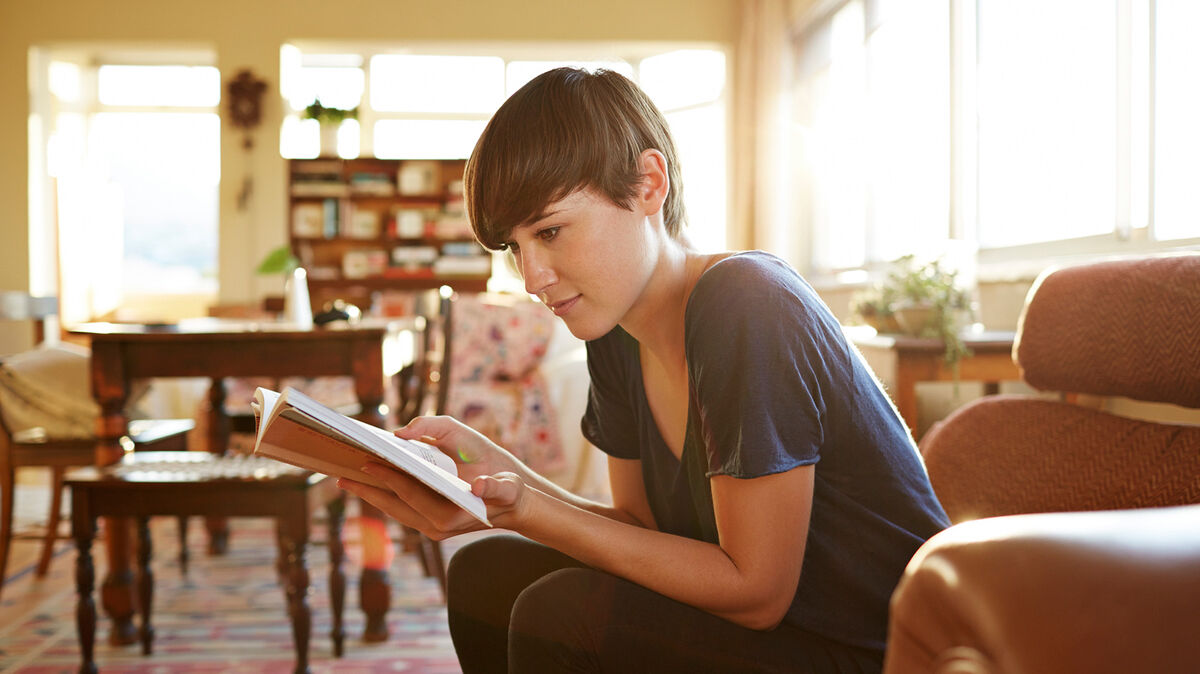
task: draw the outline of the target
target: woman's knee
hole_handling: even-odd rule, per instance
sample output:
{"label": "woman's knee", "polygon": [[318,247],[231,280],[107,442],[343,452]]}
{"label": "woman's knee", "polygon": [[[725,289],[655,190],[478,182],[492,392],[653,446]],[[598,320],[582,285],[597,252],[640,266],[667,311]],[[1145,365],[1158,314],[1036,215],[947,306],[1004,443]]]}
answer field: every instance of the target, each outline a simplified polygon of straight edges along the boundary
{"label": "woman's knee", "polygon": [[534,666],[553,666],[558,671],[571,671],[577,669],[591,669],[586,664],[595,660],[602,638],[604,626],[611,620],[612,590],[613,576],[589,568],[567,568],[550,573],[532,584],[521,593],[514,604],[510,620],[509,642],[510,662],[521,670],[534,671]]}

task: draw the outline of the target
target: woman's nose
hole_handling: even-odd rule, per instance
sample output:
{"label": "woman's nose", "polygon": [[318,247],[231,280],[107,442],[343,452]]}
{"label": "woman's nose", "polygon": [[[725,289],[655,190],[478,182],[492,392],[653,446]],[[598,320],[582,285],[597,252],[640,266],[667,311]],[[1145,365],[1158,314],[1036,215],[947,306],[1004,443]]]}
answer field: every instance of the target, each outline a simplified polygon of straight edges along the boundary
{"label": "woman's nose", "polygon": [[526,292],[535,295],[540,295],[557,280],[552,268],[544,256],[523,248],[519,254],[518,264],[524,280]]}

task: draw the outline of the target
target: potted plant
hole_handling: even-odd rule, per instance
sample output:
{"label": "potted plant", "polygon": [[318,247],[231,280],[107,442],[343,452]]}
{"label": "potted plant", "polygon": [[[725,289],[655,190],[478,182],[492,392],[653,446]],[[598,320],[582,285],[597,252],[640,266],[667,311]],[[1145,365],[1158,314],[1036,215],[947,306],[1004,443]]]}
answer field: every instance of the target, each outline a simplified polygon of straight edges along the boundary
{"label": "potted plant", "polygon": [[[902,332],[909,335],[941,339],[945,344],[945,363],[952,368],[957,368],[959,361],[970,354],[959,333],[966,321],[974,319],[969,294],[957,281],[957,272],[946,269],[939,261],[922,264],[917,263],[914,256],[910,255],[896,260],[882,283],[856,298],[854,309],[863,320],[882,332]],[[880,329],[879,321],[873,317],[893,317],[894,325],[890,326],[883,322],[883,327],[892,329]]]}
{"label": "potted plant", "polygon": [[858,293],[851,299],[851,309],[855,316],[864,323],[872,327],[879,333],[896,333],[901,331],[895,315],[894,304],[896,299],[894,289],[890,286],[879,284]]}
{"label": "potted plant", "polygon": [[316,119],[321,127],[321,155],[336,154],[337,146],[337,131],[343,121],[347,119],[357,119],[358,108],[346,109],[324,106],[318,97],[304,109],[302,117],[306,119]]}

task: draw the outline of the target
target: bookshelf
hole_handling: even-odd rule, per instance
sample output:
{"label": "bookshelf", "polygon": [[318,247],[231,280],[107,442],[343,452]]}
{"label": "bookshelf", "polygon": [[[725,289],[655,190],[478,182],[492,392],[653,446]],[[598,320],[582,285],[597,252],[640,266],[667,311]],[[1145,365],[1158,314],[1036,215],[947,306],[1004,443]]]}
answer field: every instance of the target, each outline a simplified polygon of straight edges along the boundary
{"label": "bookshelf", "polygon": [[421,290],[447,285],[461,291],[484,291],[491,272],[491,255],[475,241],[463,209],[461,180],[466,160],[401,160],[370,158],[289,159],[288,184],[288,222],[290,247],[308,271],[309,288],[316,311],[327,301],[339,298],[368,309],[376,292],[391,290]]}

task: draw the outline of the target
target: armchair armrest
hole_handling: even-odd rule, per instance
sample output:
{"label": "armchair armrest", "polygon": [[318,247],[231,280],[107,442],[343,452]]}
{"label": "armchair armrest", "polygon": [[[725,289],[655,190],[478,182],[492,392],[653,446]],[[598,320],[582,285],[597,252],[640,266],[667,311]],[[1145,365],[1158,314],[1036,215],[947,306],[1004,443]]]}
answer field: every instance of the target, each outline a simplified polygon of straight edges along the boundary
{"label": "armchair armrest", "polygon": [[1175,507],[1114,511],[1023,515],[982,519],[956,525],[930,539],[914,556],[892,598],[886,673],[932,672],[962,674],[1003,673],[1200,672],[1200,505]]}

